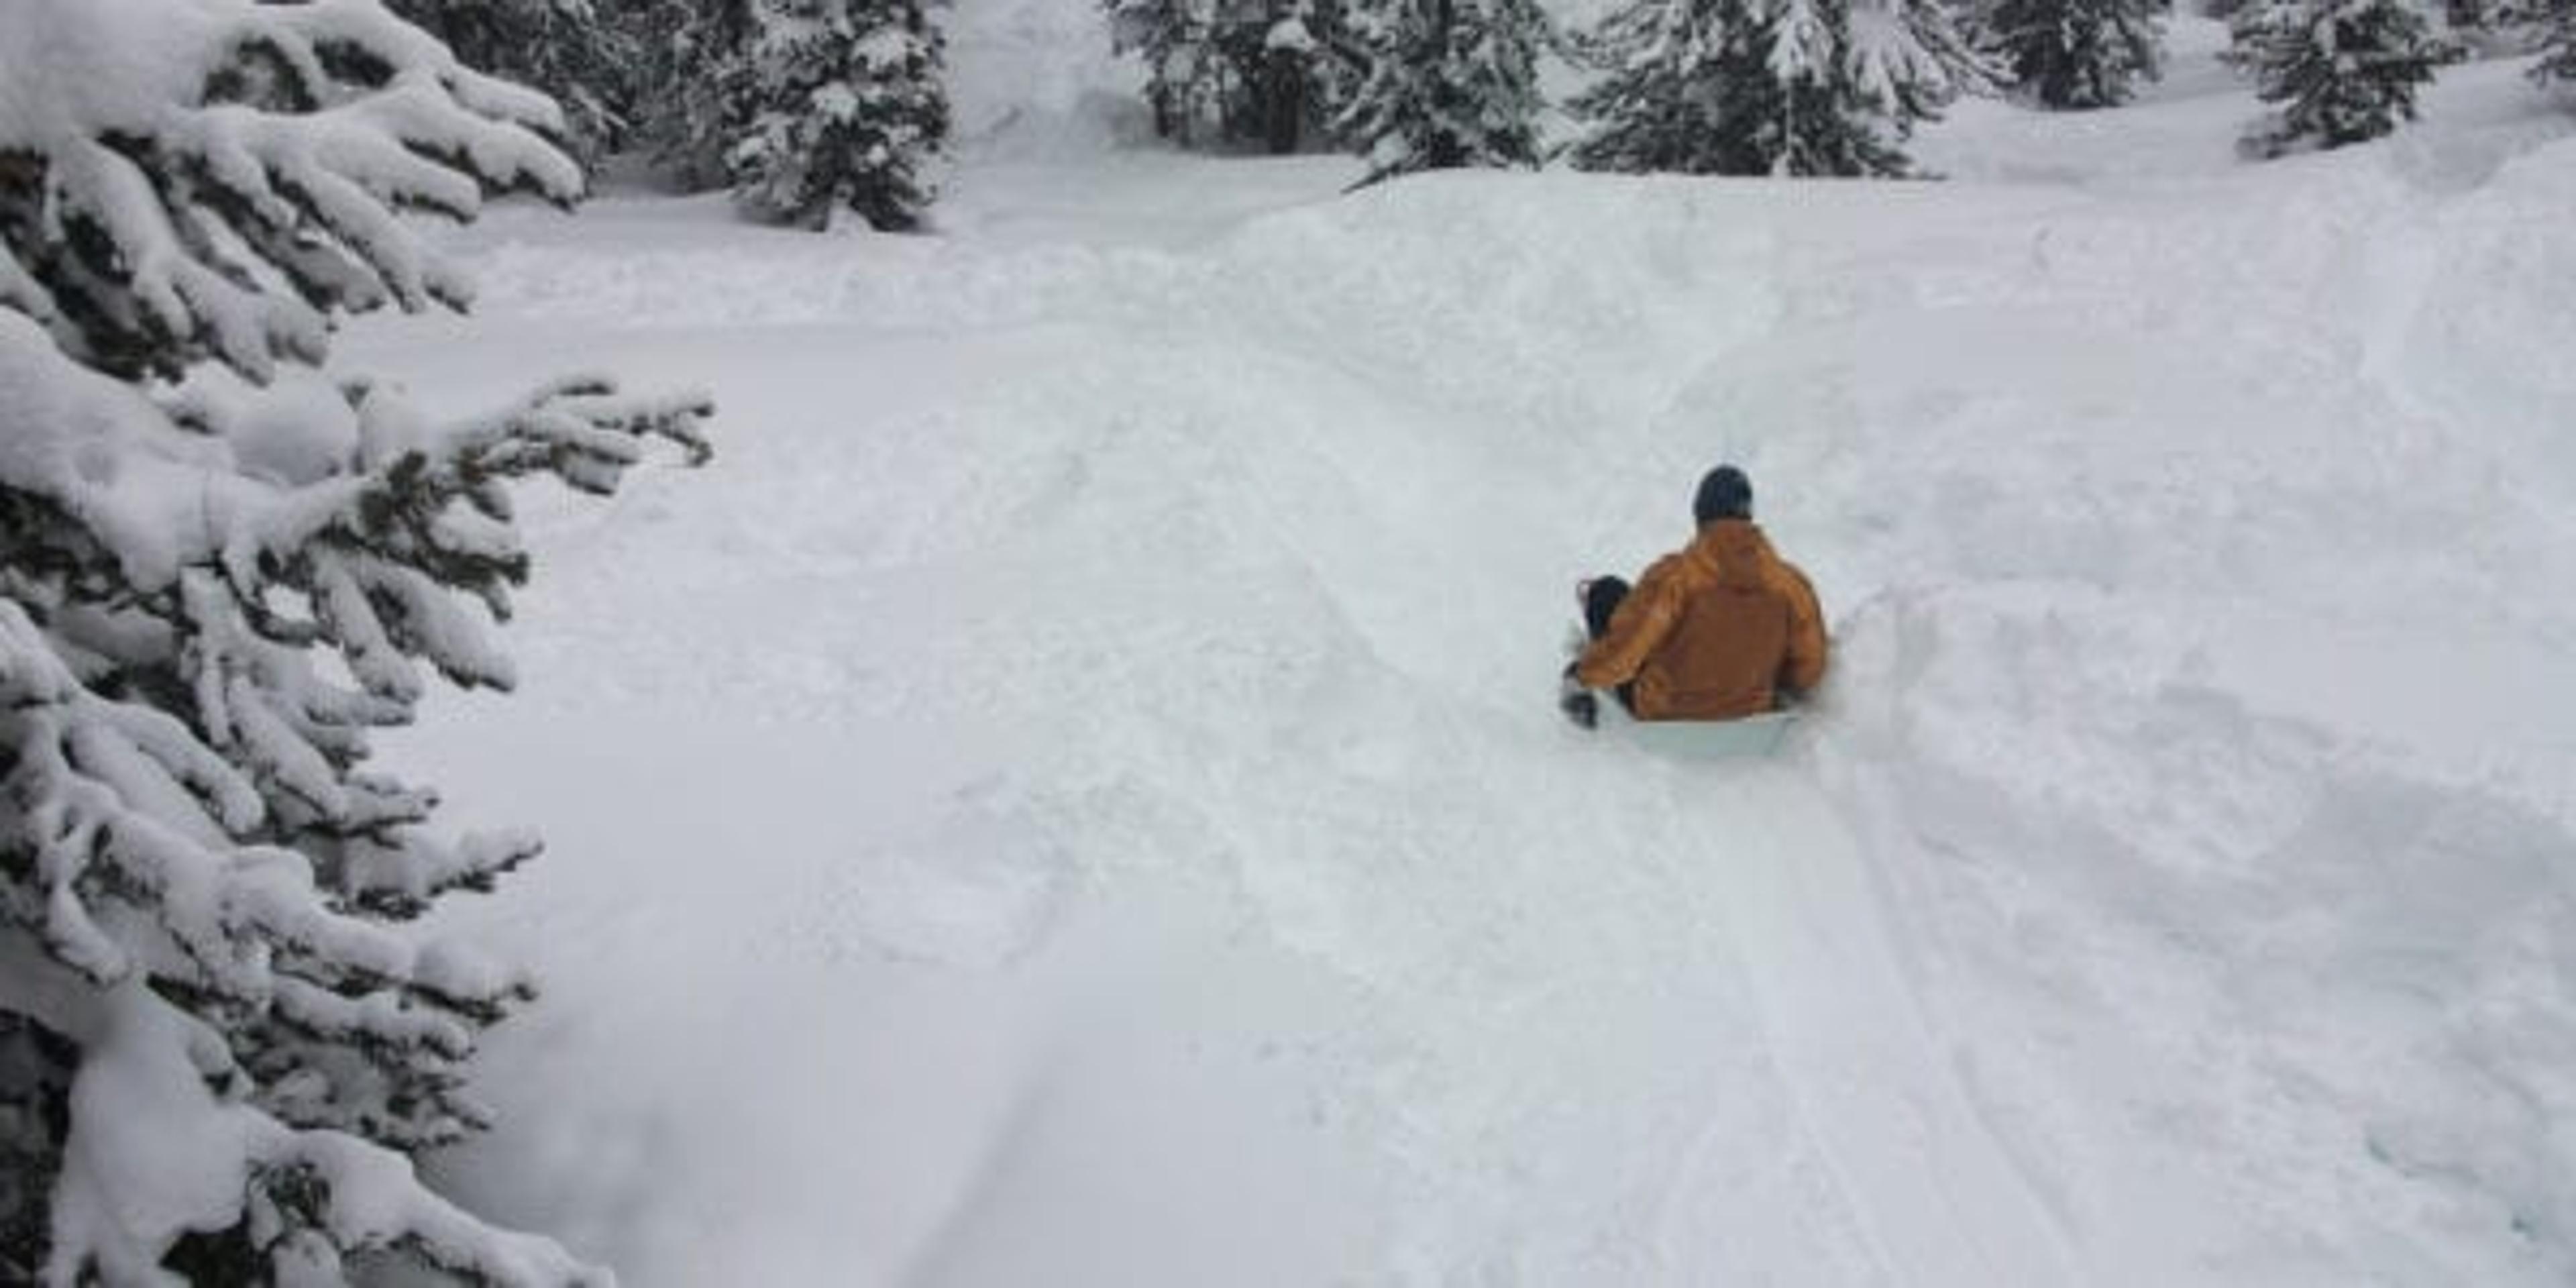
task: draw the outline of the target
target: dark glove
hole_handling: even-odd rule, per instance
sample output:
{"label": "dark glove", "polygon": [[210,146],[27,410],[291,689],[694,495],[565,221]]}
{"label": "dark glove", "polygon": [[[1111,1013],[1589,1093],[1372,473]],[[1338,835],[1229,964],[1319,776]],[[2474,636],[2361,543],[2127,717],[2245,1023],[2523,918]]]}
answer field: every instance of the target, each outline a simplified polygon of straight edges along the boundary
{"label": "dark glove", "polygon": [[1561,711],[1577,726],[1588,730],[1597,727],[1598,703],[1596,695],[1582,685],[1576,674],[1575,664],[1569,663],[1561,677],[1559,704]]}

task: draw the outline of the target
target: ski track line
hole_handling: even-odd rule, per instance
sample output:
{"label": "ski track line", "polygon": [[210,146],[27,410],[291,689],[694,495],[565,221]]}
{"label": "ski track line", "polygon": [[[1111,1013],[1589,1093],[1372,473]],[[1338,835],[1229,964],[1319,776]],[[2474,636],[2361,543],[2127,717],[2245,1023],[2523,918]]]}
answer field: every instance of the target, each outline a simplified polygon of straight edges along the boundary
{"label": "ski track line", "polygon": [[1723,863],[1730,877],[1722,915],[1794,1111],[1857,1221],[1885,1282],[1913,1285],[2064,1285],[2080,1278],[2065,1233],[1957,1084],[1953,1065],[1942,1057],[1897,962],[1858,842],[1813,782],[1790,765],[1756,764],[1712,786],[1702,775],[1673,772],[1667,778],[1696,861]]}

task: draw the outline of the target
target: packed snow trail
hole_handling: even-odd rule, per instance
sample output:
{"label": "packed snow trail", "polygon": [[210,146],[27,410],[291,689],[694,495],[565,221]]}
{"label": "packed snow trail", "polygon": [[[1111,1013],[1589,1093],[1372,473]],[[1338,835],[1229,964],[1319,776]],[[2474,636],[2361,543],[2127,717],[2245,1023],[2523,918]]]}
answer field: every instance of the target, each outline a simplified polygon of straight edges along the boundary
{"label": "packed snow trail", "polygon": [[[1448,175],[1337,198],[1346,164],[995,153],[958,176],[940,238],[811,237],[739,227],[715,201],[609,200],[576,219],[507,212],[461,241],[486,286],[480,318],[369,328],[357,357],[495,400],[573,356],[720,392],[722,455],[706,472],[644,476],[607,512],[545,510],[518,639],[527,688],[507,702],[461,702],[405,745],[477,817],[542,824],[553,851],[473,923],[540,967],[550,996],[486,1061],[504,1127],[448,1164],[477,1196],[650,1284],[2564,1282],[2576,1248],[2576,740],[2569,689],[2576,498],[2568,130],[2504,67],[2472,67],[2427,104],[2442,161],[2395,147],[2244,170],[2226,160],[2227,108],[2191,99],[2064,126],[2136,141],[2146,178],[2052,154],[2046,183],[1983,183],[2064,142],[2020,117],[1967,118],[1925,150],[1963,182],[1886,186]],[[1548,700],[1575,576],[1633,569],[1683,538],[1690,485],[1717,458],[1749,466],[1765,526],[1823,589],[1839,650],[1822,709],[1777,763],[1682,769],[1565,727]]]}
{"label": "packed snow trail", "polygon": [[[1862,1244],[1874,1252],[1879,1283],[2055,1283],[2074,1277],[2060,1231],[1967,1099],[1925,1021],[1856,839],[1800,768],[1765,764],[1733,772],[1672,774],[1675,813],[1695,824],[1701,841],[1689,851],[1720,864],[1727,877],[1717,910],[1763,1013],[1764,1032],[1806,1130],[1854,1203]],[[1730,1143],[1711,1138],[1699,1166],[1722,1165]],[[1761,1278],[1759,1265],[1739,1268],[1740,1278]]]}

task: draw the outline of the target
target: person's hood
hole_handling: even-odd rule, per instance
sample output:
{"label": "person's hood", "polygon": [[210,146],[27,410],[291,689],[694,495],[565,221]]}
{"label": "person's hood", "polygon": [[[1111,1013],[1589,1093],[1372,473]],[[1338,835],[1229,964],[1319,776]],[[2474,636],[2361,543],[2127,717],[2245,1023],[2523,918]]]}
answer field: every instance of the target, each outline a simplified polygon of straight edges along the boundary
{"label": "person's hood", "polygon": [[1766,538],[1756,524],[1747,519],[1721,518],[1704,524],[1684,556],[1718,584],[1734,589],[1752,588],[1762,584],[1762,569],[1772,556]]}

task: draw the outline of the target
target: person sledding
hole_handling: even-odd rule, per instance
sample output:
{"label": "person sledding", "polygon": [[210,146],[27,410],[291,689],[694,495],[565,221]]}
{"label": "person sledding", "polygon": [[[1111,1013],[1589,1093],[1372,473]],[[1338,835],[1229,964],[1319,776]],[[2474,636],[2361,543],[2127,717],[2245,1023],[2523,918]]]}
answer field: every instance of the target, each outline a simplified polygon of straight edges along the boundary
{"label": "person sledding", "polygon": [[1818,598],[1803,572],[1777,555],[1752,519],[1752,489],[1742,470],[1723,464],[1702,479],[1692,505],[1698,533],[1688,546],[1653,563],[1633,589],[1615,575],[1589,579],[1578,586],[1590,644],[1564,670],[1559,706],[1577,725],[1592,729],[1599,718],[1595,690],[1608,689],[1640,721],[1726,721],[1772,711],[1814,690],[1826,670],[1828,642]]}

